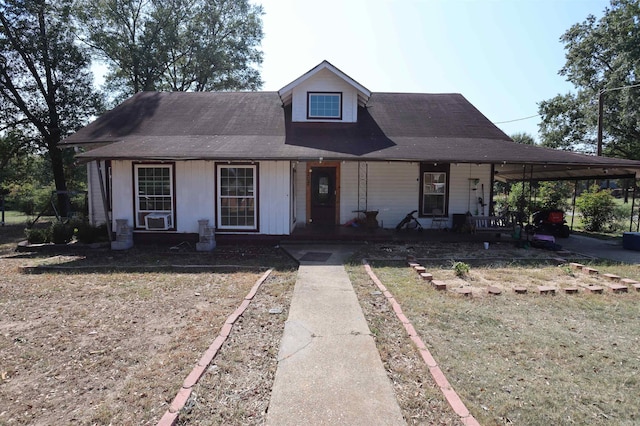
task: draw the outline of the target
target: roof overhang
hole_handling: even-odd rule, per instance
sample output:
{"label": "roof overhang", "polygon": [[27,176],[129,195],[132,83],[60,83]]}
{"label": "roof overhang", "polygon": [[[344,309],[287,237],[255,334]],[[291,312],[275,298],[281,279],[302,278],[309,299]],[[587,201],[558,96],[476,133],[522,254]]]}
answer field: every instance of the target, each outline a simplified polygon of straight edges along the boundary
{"label": "roof overhang", "polygon": [[526,181],[530,180],[537,181],[570,180],[607,179],[612,179],[635,178],[640,172],[640,167],[633,165],[628,165],[622,164],[616,159],[612,159],[606,164],[588,164],[544,163],[545,164],[528,163],[494,164],[494,176],[495,180],[503,182]]}
{"label": "roof overhang", "polygon": [[325,60],[303,75],[279,90],[278,93],[282,101],[285,106],[292,102],[292,96],[294,88],[323,70],[328,70],[343,80],[348,84],[355,88],[358,94],[358,106],[365,106],[368,100],[371,95],[370,91],[326,60]]}

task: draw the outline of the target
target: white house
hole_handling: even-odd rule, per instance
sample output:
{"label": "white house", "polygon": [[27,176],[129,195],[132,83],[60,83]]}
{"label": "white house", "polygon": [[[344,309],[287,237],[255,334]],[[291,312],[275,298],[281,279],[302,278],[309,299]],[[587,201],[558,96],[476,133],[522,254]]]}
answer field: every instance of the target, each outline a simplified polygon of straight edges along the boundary
{"label": "white house", "polygon": [[365,211],[377,211],[377,223],[390,229],[408,212],[416,209],[423,225],[444,217],[444,226],[451,226],[454,214],[489,215],[493,179],[512,180],[603,176],[636,177],[640,162],[584,155],[515,143],[459,94],[373,93],[326,60],[277,92],[221,92],[217,93],[145,92],[135,95],[65,140],[65,144],[84,148],[77,158],[87,162],[89,174],[90,221],[95,224],[108,221],[114,231],[125,224],[135,241],[194,240],[208,231],[225,238],[268,237],[283,238],[303,227],[330,228],[346,224]]}

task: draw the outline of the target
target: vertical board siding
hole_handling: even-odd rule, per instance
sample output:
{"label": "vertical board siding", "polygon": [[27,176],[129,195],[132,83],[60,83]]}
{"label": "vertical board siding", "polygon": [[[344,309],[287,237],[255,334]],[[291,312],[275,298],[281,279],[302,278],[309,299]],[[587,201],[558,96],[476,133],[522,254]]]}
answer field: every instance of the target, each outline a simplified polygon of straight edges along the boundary
{"label": "vertical board siding", "polygon": [[208,219],[210,226],[215,226],[215,200],[216,196],[215,189],[215,166],[213,161],[186,161],[176,162],[175,172],[176,232],[193,233],[198,233],[198,220]]}
{"label": "vertical board siding", "polygon": [[[482,196],[482,186],[484,183],[484,200],[487,204],[484,208],[484,216],[489,214],[489,208],[488,204],[491,188],[491,165],[485,164],[478,165],[472,164],[452,164],[450,168],[450,182],[449,215],[456,214],[464,214],[469,212],[473,215],[482,215],[482,209],[477,202],[477,198]],[[470,187],[469,179],[479,179],[477,190],[473,191]]]}
{"label": "vertical board siding", "polygon": [[[293,226],[304,226],[306,221],[306,162],[295,163],[296,173],[292,175],[292,163],[288,161],[264,161],[258,163],[259,182],[258,207],[259,233],[266,235],[287,235],[291,233]],[[386,228],[392,228],[409,212],[419,208],[419,163],[368,162],[367,210],[379,210],[377,218],[379,223]],[[176,163],[176,222],[177,232],[198,232],[198,219],[209,219],[211,226],[216,224],[216,188],[215,163],[211,161],[185,161]],[[482,214],[482,208],[478,206],[477,198],[484,196],[485,203],[489,202],[491,179],[491,165],[452,164],[450,169],[449,200],[449,215],[461,213]],[[132,161],[112,161],[112,188],[113,194],[112,227],[117,219],[126,219],[133,225],[134,205]],[[358,215],[353,212],[358,209],[358,162],[345,162],[340,164],[340,224],[346,223]],[[96,164],[91,162],[88,167],[92,220],[98,221],[104,214]],[[292,176],[296,178],[296,193],[294,199],[290,196]],[[470,190],[469,179],[479,179],[476,191]],[[291,213],[291,203],[295,203],[297,215],[295,223]],[[428,227],[431,222],[427,219],[421,219],[422,225]],[[484,209],[484,215],[489,214],[488,205]]]}
{"label": "vertical board siding", "polygon": [[116,219],[127,219],[130,226],[134,227],[133,171],[132,162],[124,160],[114,160],[112,163],[112,227],[115,230]]}
{"label": "vertical board siding", "polygon": [[290,161],[266,161],[259,163],[259,226],[260,234],[271,235],[288,235],[290,232],[290,172]]}
{"label": "vertical board siding", "polygon": [[[340,222],[345,223],[358,215],[354,211],[360,209],[375,210],[379,212],[377,218],[380,225],[386,228],[392,228],[410,211],[418,208],[419,190],[419,184],[417,180],[419,175],[419,168],[417,163],[402,163],[368,162],[368,180],[365,187],[364,183],[359,187],[359,174],[357,162],[342,163],[341,172],[341,203]],[[367,204],[358,206],[358,195],[359,191],[367,193]],[[360,198],[364,198],[363,193]]]}
{"label": "vertical board siding", "polygon": [[[319,72],[315,75],[294,88],[292,95],[292,119],[294,122],[307,121],[307,92],[342,92],[342,122],[357,122],[357,92],[355,88],[330,71],[325,69]],[[334,122],[337,120],[330,120]]]}

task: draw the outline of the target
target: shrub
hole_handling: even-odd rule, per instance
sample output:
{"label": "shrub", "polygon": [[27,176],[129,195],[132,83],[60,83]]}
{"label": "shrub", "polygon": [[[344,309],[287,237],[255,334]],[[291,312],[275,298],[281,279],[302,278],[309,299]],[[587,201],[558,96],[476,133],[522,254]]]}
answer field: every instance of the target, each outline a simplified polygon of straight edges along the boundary
{"label": "shrub", "polygon": [[54,222],[51,226],[51,241],[55,244],[65,244],[69,242],[72,238],[74,233],[74,229],[72,225],[68,223],[58,222]]}
{"label": "shrub", "polygon": [[470,271],[470,266],[466,263],[458,261],[454,262],[453,263],[453,269],[455,273],[455,275],[462,278],[463,277],[467,275]]}
{"label": "shrub", "polygon": [[50,228],[26,228],[25,232],[27,240],[31,244],[39,244],[46,243],[50,242],[51,238],[50,232]]}
{"label": "shrub", "polygon": [[86,221],[83,221],[75,224],[75,234],[78,241],[85,244],[89,244],[97,242],[108,238],[106,224],[98,226],[93,226]]}
{"label": "shrub", "polygon": [[582,215],[583,219],[583,225],[585,230],[595,232],[599,232],[604,230],[611,226],[615,219],[615,202],[614,198],[611,194],[610,190],[601,190],[597,185],[593,185],[589,190],[582,193],[576,200],[576,206],[578,210]]}

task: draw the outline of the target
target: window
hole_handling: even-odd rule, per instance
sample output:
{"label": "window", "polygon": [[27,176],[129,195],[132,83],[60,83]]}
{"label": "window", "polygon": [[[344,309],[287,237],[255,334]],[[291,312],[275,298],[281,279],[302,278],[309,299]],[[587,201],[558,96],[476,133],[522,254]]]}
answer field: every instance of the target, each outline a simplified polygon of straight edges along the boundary
{"label": "window", "polygon": [[307,118],[314,119],[342,119],[341,98],[341,93],[308,93],[308,111]]}
{"label": "window", "polygon": [[136,164],[134,166],[136,221],[135,227],[140,228],[146,227],[145,216],[150,215],[156,218],[163,218],[164,226],[157,226],[157,229],[167,228],[173,228],[174,216],[173,165],[154,165]]}
{"label": "window", "polygon": [[441,166],[421,165],[420,211],[422,216],[430,216],[447,214],[448,192],[448,165]]}
{"label": "window", "polygon": [[257,220],[256,213],[257,197],[256,193],[257,183],[256,178],[257,166],[253,165],[219,165],[217,174],[218,180],[218,229],[257,230]]}

